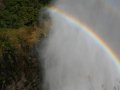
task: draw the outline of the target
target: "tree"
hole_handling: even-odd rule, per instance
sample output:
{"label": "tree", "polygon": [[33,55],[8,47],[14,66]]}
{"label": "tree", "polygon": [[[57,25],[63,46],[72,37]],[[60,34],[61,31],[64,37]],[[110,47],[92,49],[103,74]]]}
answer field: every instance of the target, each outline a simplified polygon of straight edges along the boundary
{"label": "tree", "polygon": [[49,3],[53,0],[0,0],[2,1],[1,3],[3,4],[0,4],[0,7],[2,7],[2,9],[0,9],[0,27],[3,28],[17,28],[25,26],[30,26],[34,25],[37,21],[39,16],[39,13],[40,9],[49,4],[51,4]]}

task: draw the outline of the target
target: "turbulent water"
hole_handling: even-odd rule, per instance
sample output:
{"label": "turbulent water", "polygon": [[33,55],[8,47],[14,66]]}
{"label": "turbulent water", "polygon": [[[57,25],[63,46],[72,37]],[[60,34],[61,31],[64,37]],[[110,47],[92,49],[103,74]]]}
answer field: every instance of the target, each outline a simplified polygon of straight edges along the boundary
{"label": "turbulent water", "polygon": [[118,69],[114,63],[114,60],[107,54],[103,48],[86,33],[81,30],[81,28],[73,24],[72,24],[58,14],[57,14],[50,11],[49,12],[51,16],[52,22],[51,30],[45,44],[43,55],[45,63],[45,75],[44,86],[46,90],[120,90],[120,85]]}

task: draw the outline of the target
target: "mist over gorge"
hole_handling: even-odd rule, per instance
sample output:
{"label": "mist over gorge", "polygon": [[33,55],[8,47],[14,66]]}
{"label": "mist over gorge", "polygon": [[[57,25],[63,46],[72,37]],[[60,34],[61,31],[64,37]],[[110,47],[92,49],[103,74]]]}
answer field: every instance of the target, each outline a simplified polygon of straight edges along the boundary
{"label": "mist over gorge", "polygon": [[[50,90],[119,90],[120,88],[120,76],[119,69],[115,64],[114,60],[113,59],[102,47],[102,45],[100,45],[91,37],[86,33],[88,32],[83,32],[81,27],[76,25],[76,24],[71,23],[60,15],[63,13],[60,14],[52,12],[53,11],[49,9],[48,11],[50,14],[52,22],[51,29],[49,33],[48,37],[45,42],[45,45],[43,51],[43,55],[45,66],[45,74],[44,87]],[[62,4],[58,2],[55,6],[65,10],[64,7],[61,8]],[[84,0],[78,0],[83,3],[87,6],[85,1],[89,1],[88,0],[82,1]],[[99,31],[102,28],[107,28],[107,24],[106,27],[101,27],[101,28],[97,27]],[[82,18],[82,16],[79,16],[79,18],[90,20],[87,18]],[[83,8],[83,12],[85,7],[86,6],[80,6]],[[70,9],[66,6],[72,13],[72,10],[74,9]],[[84,13],[79,14],[84,16],[85,13]],[[94,2],[96,0],[92,0],[94,4]],[[95,22],[91,20],[91,23]],[[70,5],[69,3],[71,2],[68,2],[69,6]],[[102,30],[98,32],[102,32]],[[72,7],[73,6],[69,7],[72,8]]]}

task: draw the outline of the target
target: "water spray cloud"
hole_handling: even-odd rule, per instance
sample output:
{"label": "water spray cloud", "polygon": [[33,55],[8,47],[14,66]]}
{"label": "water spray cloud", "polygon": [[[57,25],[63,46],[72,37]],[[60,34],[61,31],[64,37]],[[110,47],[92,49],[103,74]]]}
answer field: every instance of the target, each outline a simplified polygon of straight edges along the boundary
{"label": "water spray cloud", "polygon": [[52,30],[49,35],[48,39],[46,43],[46,47],[44,48],[44,52],[43,56],[45,60],[45,87],[47,87],[51,90],[112,90],[117,89],[119,90],[120,86],[119,84],[120,76],[119,78],[120,64],[119,60],[117,57],[114,53],[103,40],[88,27],[83,23],[71,16],[67,14],[63,11],[55,7],[51,7],[49,10],[53,23],[51,28]]}

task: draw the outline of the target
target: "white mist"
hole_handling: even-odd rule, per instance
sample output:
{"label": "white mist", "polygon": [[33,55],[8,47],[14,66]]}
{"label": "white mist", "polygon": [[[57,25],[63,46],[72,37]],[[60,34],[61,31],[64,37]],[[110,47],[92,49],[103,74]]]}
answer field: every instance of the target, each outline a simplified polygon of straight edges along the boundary
{"label": "white mist", "polygon": [[114,60],[103,50],[102,46],[101,46],[89,36],[88,35],[88,34],[83,32],[80,27],[79,27],[74,24],[74,25],[68,21],[67,21],[60,15],[49,11],[49,12],[51,16],[52,22],[51,30],[49,34],[47,41],[46,39],[46,44],[43,50],[43,56],[45,60],[45,79],[44,86],[46,89],[47,90],[120,90],[120,87],[118,67],[113,63]]}

